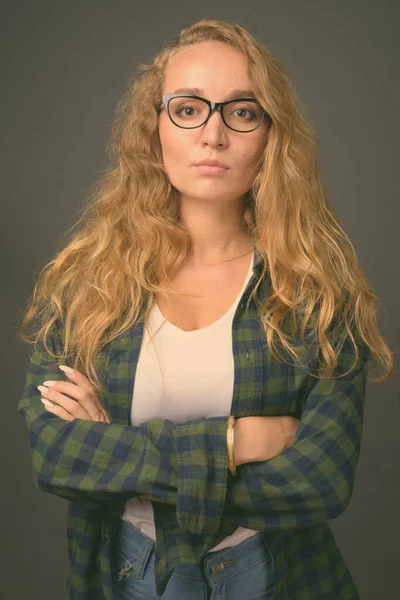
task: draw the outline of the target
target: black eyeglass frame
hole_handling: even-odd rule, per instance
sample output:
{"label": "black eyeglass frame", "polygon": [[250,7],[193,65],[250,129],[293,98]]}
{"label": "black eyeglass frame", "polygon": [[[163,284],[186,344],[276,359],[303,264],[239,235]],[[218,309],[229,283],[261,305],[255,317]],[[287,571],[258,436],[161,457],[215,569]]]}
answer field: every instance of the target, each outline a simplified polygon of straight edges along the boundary
{"label": "black eyeglass frame", "polygon": [[[263,111],[263,118],[257,126],[250,130],[244,131],[235,129],[228,125],[225,119],[223,110],[225,106],[233,102],[242,101],[253,102],[259,104],[257,100],[253,98],[238,98],[223,102],[216,102],[210,101],[202,97],[196,95],[177,93],[172,94],[166,94],[162,95],[162,102],[166,108],[167,113],[172,123],[178,127],[185,129],[192,129],[201,127],[207,123],[213,112],[216,108],[219,112],[224,123],[229,129],[242,133],[249,133],[259,128],[264,121],[267,115],[268,119],[272,124],[272,119],[265,109],[261,107]],[[169,106],[170,100],[177,97],[192,98],[202,100],[209,106],[209,114],[202,124],[192,127],[187,127],[177,124],[173,119],[170,113]]]}

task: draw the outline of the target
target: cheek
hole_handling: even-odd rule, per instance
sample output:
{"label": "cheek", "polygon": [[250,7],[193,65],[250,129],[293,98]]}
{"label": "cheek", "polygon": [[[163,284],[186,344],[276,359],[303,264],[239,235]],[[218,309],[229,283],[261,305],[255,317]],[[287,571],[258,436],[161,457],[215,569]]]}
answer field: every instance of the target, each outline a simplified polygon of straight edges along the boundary
{"label": "cheek", "polygon": [[190,150],[190,140],[187,140],[188,136],[184,136],[180,133],[179,128],[175,127],[176,131],[162,130],[160,127],[160,138],[163,164],[167,175],[173,186],[180,191],[185,191],[189,183],[191,172],[190,159],[193,153]]}
{"label": "cheek", "polygon": [[185,157],[188,157],[187,146],[187,141],[185,138],[180,132],[179,128],[175,127],[172,130],[168,125],[162,126],[160,125],[159,133],[164,165],[167,171],[170,169],[176,169],[183,166],[185,162]]}
{"label": "cheek", "polygon": [[242,149],[241,157],[239,162],[240,164],[240,171],[245,175],[243,176],[252,177],[254,169],[255,169],[260,158],[264,150],[265,144],[264,138],[262,138],[261,142],[250,145]]}
{"label": "cheek", "polygon": [[260,132],[258,136],[249,141],[250,143],[244,149],[244,158],[248,164],[251,164],[257,162],[263,151],[265,147],[267,139],[266,138],[266,133]]}

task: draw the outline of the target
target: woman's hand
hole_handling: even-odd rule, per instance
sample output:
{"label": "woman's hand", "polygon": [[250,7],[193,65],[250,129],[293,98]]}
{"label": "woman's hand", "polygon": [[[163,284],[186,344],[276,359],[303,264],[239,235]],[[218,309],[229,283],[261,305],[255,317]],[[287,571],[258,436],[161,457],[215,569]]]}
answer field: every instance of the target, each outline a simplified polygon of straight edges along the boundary
{"label": "woman's hand", "polygon": [[253,462],[259,462],[268,460],[280,454],[293,443],[297,429],[300,424],[300,420],[288,415],[283,416],[251,417],[245,417],[235,420],[234,431],[234,454],[236,466],[246,463]]}
{"label": "woman's hand", "polygon": [[[44,403],[45,409],[65,420],[83,419],[98,422],[102,422],[111,423],[111,420],[102,406],[93,386],[87,377],[74,368],[70,373],[63,371],[74,383],[62,381],[54,381],[48,380],[38,387],[44,397],[41,401]],[[159,502],[165,502],[159,499],[146,495],[136,497],[140,497]]]}
{"label": "woman's hand", "polygon": [[65,373],[74,383],[63,381],[54,381],[48,380],[44,381],[42,386],[37,386],[43,397],[41,399],[47,410],[65,420],[81,419],[102,422],[111,423],[111,420],[102,406],[95,389],[87,377],[78,371],[74,369],[69,373],[65,371]]}

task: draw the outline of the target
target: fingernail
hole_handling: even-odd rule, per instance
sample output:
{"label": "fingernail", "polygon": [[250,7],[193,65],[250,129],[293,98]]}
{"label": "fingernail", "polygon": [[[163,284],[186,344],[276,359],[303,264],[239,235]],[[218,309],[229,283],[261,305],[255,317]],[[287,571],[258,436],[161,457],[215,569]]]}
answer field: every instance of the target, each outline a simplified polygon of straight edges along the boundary
{"label": "fingernail", "polygon": [[44,385],[48,387],[50,387],[54,385],[55,385],[56,382],[55,381],[47,380],[49,381],[44,381],[43,384]]}
{"label": "fingernail", "polygon": [[73,369],[67,366],[63,365],[59,365],[59,368],[63,371],[69,374],[71,374],[73,373]]}
{"label": "fingernail", "polygon": [[53,404],[53,403],[43,398],[41,398],[42,403],[48,406],[52,406]]}

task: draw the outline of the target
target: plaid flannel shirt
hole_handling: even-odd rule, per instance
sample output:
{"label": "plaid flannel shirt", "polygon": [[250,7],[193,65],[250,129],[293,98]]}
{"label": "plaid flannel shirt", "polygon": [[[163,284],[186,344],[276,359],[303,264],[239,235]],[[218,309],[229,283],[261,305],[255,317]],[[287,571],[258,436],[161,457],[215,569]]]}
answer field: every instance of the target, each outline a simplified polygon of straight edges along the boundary
{"label": "plaid flannel shirt", "polygon": [[[234,384],[231,413],[237,417],[291,415],[301,420],[293,444],[278,456],[266,461],[240,465],[234,478],[228,470],[227,441],[227,416],[198,419],[176,424],[166,419],[156,418],[137,426],[130,425],[131,404],[135,374],[142,338],[144,305],[134,326],[113,340],[101,357],[109,392],[99,399],[111,417],[112,424],[77,419],[67,421],[45,411],[37,388],[45,379],[68,380],[40,341],[30,358],[25,385],[18,407],[28,429],[35,485],[42,491],[58,495],[68,501],[67,536],[69,563],[67,587],[70,600],[112,600],[110,565],[110,548],[116,541],[126,500],[134,496],[150,495],[166,503],[152,501],[156,528],[155,581],[158,596],[162,595],[174,569],[177,565],[199,563],[204,554],[240,526],[260,531],[271,552],[276,579],[275,600],[359,600],[357,589],[327,521],[341,514],[350,502],[360,450],[369,351],[360,344],[360,358],[356,368],[343,378],[323,381],[310,375],[316,365],[316,356],[311,352],[307,370],[272,359],[255,302],[245,305],[261,266],[261,257],[255,248],[253,275],[246,287],[233,318],[232,343],[234,362]],[[345,372],[355,359],[351,343],[344,345],[339,356],[338,374]],[[60,354],[64,337],[62,327],[54,326],[50,340],[51,347]],[[262,299],[270,293],[270,280],[264,277],[256,294]]]}

